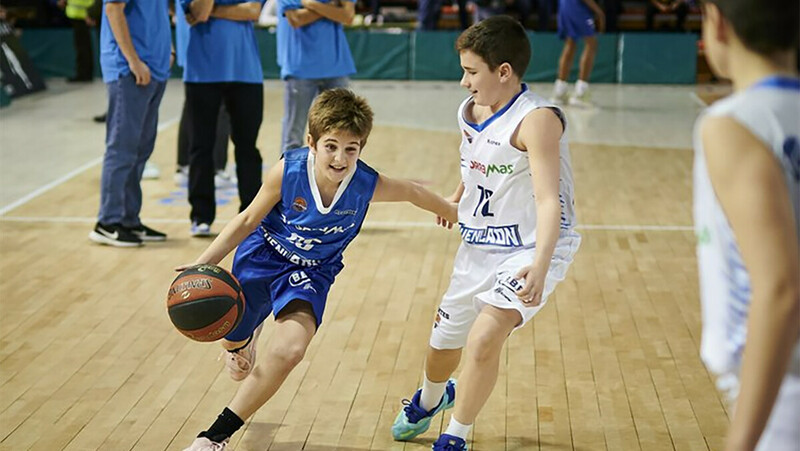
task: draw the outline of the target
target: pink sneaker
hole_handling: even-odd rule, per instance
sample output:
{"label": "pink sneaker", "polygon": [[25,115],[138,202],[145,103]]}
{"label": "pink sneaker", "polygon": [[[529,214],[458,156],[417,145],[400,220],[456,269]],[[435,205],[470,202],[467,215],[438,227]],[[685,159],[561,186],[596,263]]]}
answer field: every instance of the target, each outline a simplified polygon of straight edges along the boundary
{"label": "pink sneaker", "polygon": [[242,349],[235,352],[223,351],[223,357],[231,378],[235,381],[240,381],[246,378],[251,372],[255,365],[256,353],[256,345],[260,334],[263,327],[263,323],[255,329],[251,341]]}
{"label": "pink sneaker", "polygon": [[209,439],[205,437],[197,437],[188,449],[187,447],[184,451],[224,451],[229,441],[228,438],[221,443],[214,442]]}

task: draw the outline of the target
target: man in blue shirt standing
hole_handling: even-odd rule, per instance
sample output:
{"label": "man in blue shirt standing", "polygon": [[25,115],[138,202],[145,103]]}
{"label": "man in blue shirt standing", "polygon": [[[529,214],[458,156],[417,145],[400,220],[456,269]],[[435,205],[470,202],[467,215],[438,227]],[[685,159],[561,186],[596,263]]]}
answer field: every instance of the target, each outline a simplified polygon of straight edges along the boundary
{"label": "man in blue shirt standing", "polygon": [[355,13],[355,0],[278,0],[277,61],[281,69],[281,78],[285,81],[284,104],[284,116],[282,122],[282,152],[305,146],[305,128],[309,109],[315,97],[324,90],[348,86],[348,76],[357,72],[342,25],[351,24]]}
{"label": "man in blue shirt standing", "polygon": [[153,151],[157,130],[158,110],[169,73],[171,61],[171,40],[167,1],[163,0],[104,0],[105,18],[102,22],[100,60],[104,81],[107,85],[109,102],[106,141],[101,180],[101,198],[97,224],[88,237],[94,242],[120,247],[134,247],[142,245],[144,241],[164,241],[167,235],[142,225],[139,215],[142,203],[141,180],[145,163]]}
{"label": "man in blue shirt standing", "polygon": [[216,211],[213,151],[220,107],[223,101],[231,119],[231,138],[234,144],[241,212],[255,197],[261,185],[262,161],[256,142],[263,115],[263,75],[253,23],[259,17],[262,5],[261,0],[180,0],[188,22],[191,25],[184,72],[187,118],[191,126],[189,161],[189,201],[191,205],[191,235],[196,236],[209,236]]}

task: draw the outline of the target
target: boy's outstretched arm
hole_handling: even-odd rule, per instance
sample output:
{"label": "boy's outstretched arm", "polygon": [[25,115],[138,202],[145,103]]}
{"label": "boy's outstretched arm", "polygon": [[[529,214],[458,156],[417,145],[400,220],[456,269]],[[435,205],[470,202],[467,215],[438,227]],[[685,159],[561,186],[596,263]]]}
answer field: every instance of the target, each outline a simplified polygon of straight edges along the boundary
{"label": "boy's outstretched arm", "polygon": [[417,183],[406,180],[391,179],[383,175],[379,175],[378,181],[373,195],[372,202],[399,202],[406,201],[411,203],[418,207],[433,213],[443,218],[452,224],[457,222],[457,205],[428,190]]}
{"label": "boy's outstretched arm", "polygon": [[731,225],[751,280],[751,295],[746,342],[740,374],[740,391],[728,435],[726,450],[751,450],[755,448],[769,417],[787,368],[791,353],[800,332],[800,265],[793,213],[784,177],[772,153],[756,138],[731,117],[714,117],[704,120],[701,131],[706,161],[713,188]]}
{"label": "boy's outstretched arm", "polygon": [[563,124],[555,112],[548,108],[541,108],[530,112],[520,124],[516,139],[519,148],[527,151],[533,184],[536,213],[536,250],[534,261],[517,274],[517,278],[524,278],[524,287],[516,293],[522,301],[530,306],[540,305],[545,279],[560,231],[561,206],[559,198],[560,156],[560,139],[563,133]]}
{"label": "boy's outstretched arm", "polygon": [[249,206],[225,226],[221,232],[193,264],[176,268],[179,271],[198,264],[217,264],[252,232],[271,209],[280,201],[284,162],[281,160],[269,170],[259,191]]}

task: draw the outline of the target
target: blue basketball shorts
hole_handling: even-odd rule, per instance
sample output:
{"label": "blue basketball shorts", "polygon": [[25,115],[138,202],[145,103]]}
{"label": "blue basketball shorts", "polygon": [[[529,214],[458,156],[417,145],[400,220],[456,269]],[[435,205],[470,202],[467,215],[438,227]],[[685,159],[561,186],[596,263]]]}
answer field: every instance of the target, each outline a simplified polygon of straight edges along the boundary
{"label": "blue basketball shorts", "polygon": [[575,40],[582,38],[594,36],[596,33],[596,29],[593,14],[587,10],[580,9],[572,11],[559,11],[557,18],[558,20],[558,34],[561,40],[568,38]]}
{"label": "blue basketball shorts", "polygon": [[315,315],[318,329],[321,323],[329,290],[336,276],[344,266],[341,262],[313,267],[302,267],[289,262],[275,252],[265,243],[260,229],[256,229],[239,246],[235,254],[232,272],[241,285],[245,298],[245,312],[239,325],[224,338],[233,341],[245,341],[253,332],[271,313],[276,317],[292,300],[301,300],[309,303]]}

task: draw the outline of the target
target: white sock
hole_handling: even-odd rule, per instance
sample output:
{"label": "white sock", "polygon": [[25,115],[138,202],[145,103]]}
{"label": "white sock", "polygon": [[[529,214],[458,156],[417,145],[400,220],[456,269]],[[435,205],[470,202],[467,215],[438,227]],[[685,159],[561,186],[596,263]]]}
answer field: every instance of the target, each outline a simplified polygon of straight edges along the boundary
{"label": "white sock", "polygon": [[586,81],[580,80],[579,79],[576,83],[575,88],[575,93],[578,97],[579,96],[583,95],[589,89],[589,85]]}
{"label": "white sock", "polygon": [[567,82],[563,80],[557,79],[555,82],[554,91],[556,96],[562,96],[566,93],[568,88],[568,84]]}
{"label": "white sock", "polygon": [[451,416],[450,422],[445,432],[445,434],[456,436],[465,440],[466,440],[472,426],[473,424],[465,425],[457,421],[453,414]]}
{"label": "white sock", "polygon": [[428,379],[426,374],[423,383],[422,392],[420,398],[420,406],[427,411],[429,411],[437,407],[441,400],[446,388],[447,381],[439,383],[433,382]]}

